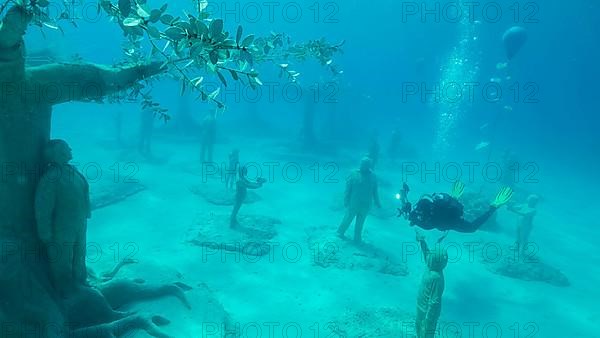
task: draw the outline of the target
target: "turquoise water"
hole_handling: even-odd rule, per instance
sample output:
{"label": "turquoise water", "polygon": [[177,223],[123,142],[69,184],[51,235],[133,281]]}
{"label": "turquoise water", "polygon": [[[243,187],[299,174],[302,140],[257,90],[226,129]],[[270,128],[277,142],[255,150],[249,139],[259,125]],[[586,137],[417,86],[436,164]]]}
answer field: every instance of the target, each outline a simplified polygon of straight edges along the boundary
{"label": "turquoise water", "polygon": [[[459,15],[453,11],[455,2],[339,1],[313,2],[209,2],[208,10],[225,20],[225,29],[234,33],[238,25],[258,36],[282,31],[298,42],[323,38],[334,44],[344,41],[343,53],[332,56],[333,65],[344,73],[336,75],[314,60],[269,60],[256,65],[263,85],[257,92],[232,80],[219,94],[227,109],[218,109],[214,161],[201,163],[202,121],[216,106],[198,99],[198,92],[182,90],[175,71],[148,84],[145,90],[172,118],[167,122],[154,118],[151,136],[151,157],[138,151],[143,112],[140,99],[120,103],[71,102],[54,106],[51,137],[66,139],[73,149],[74,161],[90,183],[92,202],[104,196],[109,204],[94,210],[88,224],[88,268],[98,272],[108,271],[123,258],[135,258],[138,263],[124,268],[121,275],[159,283],[183,282],[193,288],[186,292],[191,310],[170,298],[137,304],[130,309],[165,316],[172,322],[163,330],[174,337],[223,337],[223,312],[240,337],[413,337],[417,294],[425,266],[416,246],[414,230],[405,219],[395,217],[399,203],[395,198],[404,180],[411,186],[411,200],[430,192],[449,192],[457,178],[487,203],[501,186],[509,184],[515,189],[513,203],[522,204],[531,193],[541,197],[530,238],[535,247],[530,256],[544,262],[547,275],[531,273],[534,263],[515,277],[500,273],[482,259],[491,253],[480,249],[504,249],[498,259],[513,257],[506,248],[514,243],[518,217],[504,208],[498,210],[494,232],[484,228],[472,234],[451,233],[444,242],[452,258],[447,268],[439,327],[440,337],[597,337],[598,263],[595,198],[599,146],[596,96],[599,67],[597,3],[591,1],[559,2],[491,1]],[[77,19],[77,28],[68,21],[58,22],[65,32],[31,26],[26,36],[27,51],[65,63],[76,54],[86,61],[111,65],[124,59],[121,27],[102,16],[96,20]],[[343,198],[347,175],[358,168],[374,137],[382,149],[376,167],[382,209],[373,209],[364,226],[364,247],[336,238],[335,232],[344,215]],[[225,191],[224,175],[216,169],[227,164],[229,152],[237,148],[251,178],[264,177],[268,182],[247,197],[253,201],[240,209],[240,224],[261,229],[248,235],[228,228],[233,193]],[[526,28],[528,39],[513,59],[507,60],[501,35],[513,25]],[[264,256],[228,251],[225,247],[265,241],[270,251]],[[198,13],[192,0],[169,4],[169,14]],[[281,62],[300,73],[296,84],[278,77]],[[312,143],[302,137],[307,118],[314,127]],[[216,76],[203,68],[207,83],[220,84]],[[426,231],[426,239],[433,245],[441,232]],[[193,240],[217,243],[217,248],[196,245]],[[556,274],[569,279],[568,285],[556,285]],[[514,152],[511,170],[502,155]],[[401,138],[393,145],[394,129]],[[163,4],[148,0],[152,9]]]}

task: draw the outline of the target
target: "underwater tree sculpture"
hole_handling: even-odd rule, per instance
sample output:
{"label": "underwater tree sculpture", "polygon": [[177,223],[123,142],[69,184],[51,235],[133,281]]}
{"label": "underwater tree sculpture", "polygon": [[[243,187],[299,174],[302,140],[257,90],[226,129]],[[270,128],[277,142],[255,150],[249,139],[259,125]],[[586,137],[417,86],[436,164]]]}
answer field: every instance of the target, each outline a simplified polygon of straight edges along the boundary
{"label": "underwater tree sculpture", "polygon": [[2,86],[0,133],[0,158],[2,162],[3,178],[0,190],[0,234],[28,238],[35,238],[32,203],[33,192],[42,167],[40,151],[50,136],[51,109],[53,105],[71,101],[93,100],[124,89],[147,77],[160,73],[160,62],[144,65],[134,65],[126,67],[109,67],[87,63],[69,64],[51,64],[35,67],[25,67],[23,36],[32,16],[23,7],[15,6],[8,11],[0,28],[0,48],[2,61],[0,71],[0,79]]}
{"label": "underwater tree sculpture", "polygon": [[[50,136],[52,107],[57,104],[72,101],[98,101],[110,94],[127,91],[135,97],[145,88],[141,81],[162,73],[171,72],[181,80],[183,93],[188,87],[197,90],[204,101],[211,101],[221,108],[224,104],[218,100],[218,89],[208,93],[202,83],[203,77],[194,77],[193,73],[207,72],[219,78],[223,85],[228,85],[223,72],[228,72],[235,81],[246,81],[252,86],[261,85],[257,72],[247,67],[255,63],[289,58],[301,60],[314,56],[325,65],[331,65],[331,56],[339,51],[339,46],[333,46],[321,40],[299,45],[292,44],[283,34],[271,34],[268,38],[255,39],[252,34],[242,39],[242,28],[238,28],[236,40],[228,39],[229,34],[223,31],[223,21],[218,19],[208,22],[208,14],[202,12],[205,1],[198,1],[199,18],[189,15],[183,20],[165,13],[167,5],[153,11],[147,8],[144,0],[119,0],[117,6],[106,0],[99,1],[98,10],[104,9],[121,26],[131,45],[128,62],[115,67],[82,62],[49,64],[35,67],[26,66],[24,36],[29,25],[35,24],[41,27],[58,28],[44,10],[50,3],[46,0],[8,0],[0,4],[0,14],[6,13],[0,23],[0,167],[1,172],[0,193],[0,244],[2,248],[0,263],[0,316],[3,331],[22,337],[25,332],[38,332],[47,337],[64,337],[72,332],[64,325],[70,320],[69,307],[73,300],[61,300],[49,282],[47,264],[43,247],[37,237],[33,206],[35,188],[44,168],[42,149]],[[84,288],[74,301],[85,306],[87,314],[79,313],[81,318],[100,318],[95,315],[104,310],[107,322],[99,323],[78,322],[80,328],[100,326],[96,336],[103,337],[125,334],[123,330],[115,334],[118,325],[123,325],[124,319],[107,307],[103,296],[92,288]],[[148,321],[135,316],[126,322],[129,330],[142,329],[155,336],[164,336]],[[159,56],[163,61],[154,61],[140,56],[145,35],[152,48],[152,56]],[[159,117],[168,118],[157,104],[151,103]],[[285,72],[293,81],[298,76],[285,66]],[[167,27],[161,32],[155,25],[160,22]],[[61,19],[69,20],[75,24],[74,18],[61,15]],[[162,49],[158,49],[158,43],[166,43]],[[231,67],[229,63],[236,63],[239,67]]]}
{"label": "underwater tree sculpture", "polygon": [[33,206],[34,193],[42,167],[42,150],[50,135],[51,110],[53,105],[74,100],[96,99],[130,86],[142,79],[159,73],[161,63],[114,68],[87,63],[71,64],[53,64],[37,67],[25,67],[25,49],[23,37],[33,15],[25,6],[15,5],[8,10],[0,25],[0,80],[1,84],[0,117],[0,159],[2,167],[2,181],[0,185],[0,238],[4,249],[0,267],[0,296],[3,300],[0,306],[0,318],[10,331],[19,336],[24,332],[39,332],[43,329],[47,337],[60,337],[65,319],[54,290],[50,287],[46,262],[42,257],[42,247],[36,233]]}

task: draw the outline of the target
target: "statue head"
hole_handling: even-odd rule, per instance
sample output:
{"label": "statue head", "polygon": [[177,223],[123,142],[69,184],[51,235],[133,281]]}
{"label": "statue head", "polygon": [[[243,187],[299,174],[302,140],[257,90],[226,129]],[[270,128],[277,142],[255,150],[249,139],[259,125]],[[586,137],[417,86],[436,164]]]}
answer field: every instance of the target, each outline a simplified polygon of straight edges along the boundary
{"label": "statue head", "polygon": [[370,172],[373,166],[373,164],[372,160],[368,157],[363,157],[360,164],[360,172],[363,173]]}
{"label": "statue head", "polygon": [[539,201],[539,196],[533,194],[529,196],[528,195],[527,201],[528,207],[533,208],[535,208],[537,205]]}
{"label": "statue head", "polygon": [[47,161],[59,164],[67,164],[72,158],[72,150],[65,140],[59,139],[54,139],[47,142],[45,149],[45,156]]}
{"label": "statue head", "polygon": [[439,246],[434,249],[430,250],[427,256],[427,264],[428,268],[432,271],[441,272],[447,266],[448,260],[448,256],[447,251]]}

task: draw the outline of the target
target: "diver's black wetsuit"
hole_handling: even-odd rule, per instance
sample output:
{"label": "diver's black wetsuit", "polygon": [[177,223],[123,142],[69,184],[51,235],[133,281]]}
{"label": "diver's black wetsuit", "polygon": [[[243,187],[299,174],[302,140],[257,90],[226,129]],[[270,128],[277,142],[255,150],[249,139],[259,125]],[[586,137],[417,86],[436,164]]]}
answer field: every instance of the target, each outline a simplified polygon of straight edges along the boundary
{"label": "diver's black wetsuit", "polygon": [[475,232],[478,229],[492,216],[497,209],[496,207],[490,206],[489,210],[472,222],[467,221],[463,217],[463,205],[455,198],[445,193],[436,193],[431,195],[426,195],[420,199],[412,210],[408,213],[408,218],[412,226],[418,226],[426,230],[437,229],[441,231],[453,230],[458,232],[469,233]]}

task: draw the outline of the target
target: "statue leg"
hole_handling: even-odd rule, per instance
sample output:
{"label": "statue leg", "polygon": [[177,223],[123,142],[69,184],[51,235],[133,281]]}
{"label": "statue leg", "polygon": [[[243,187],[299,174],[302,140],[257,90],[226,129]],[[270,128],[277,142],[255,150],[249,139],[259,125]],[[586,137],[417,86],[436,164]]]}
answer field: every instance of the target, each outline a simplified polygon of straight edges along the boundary
{"label": "statue leg", "polygon": [[423,338],[434,338],[436,335],[438,317],[435,318],[424,318],[423,323],[423,329],[422,327],[423,333]]}
{"label": "statue leg", "polygon": [[233,172],[231,172],[227,174],[227,187],[229,190],[233,191],[235,190],[236,178],[235,173]]}
{"label": "statue leg", "polygon": [[365,212],[358,212],[356,216],[355,229],[354,227],[355,232],[354,237],[354,241],[358,243],[362,242],[362,233],[364,225],[365,219],[366,221],[367,213]]}
{"label": "statue leg", "polygon": [[415,329],[416,337],[419,338],[424,338],[423,329],[423,323],[425,315],[424,312],[417,308],[417,310],[415,322]]}
{"label": "statue leg", "polygon": [[517,255],[517,259],[520,263],[523,251],[523,247],[525,244],[523,241],[524,236],[523,235],[523,229],[522,224],[517,225],[516,238],[516,242],[515,244],[518,256]]}
{"label": "statue leg", "polygon": [[230,227],[232,227],[232,228],[238,225],[237,216],[240,209],[242,205],[243,201],[243,200],[236,199],[230,218]]}
{"label": "statue leg", "polygon": [[[66,298],[74,291],[75,283],[73,276],[74,276],[73,266],[74,252],[74,243],[56,243],[59,250],[49,255],[49,259],[50,275],[52,282],[54,288],[62,298]],[[49,249],[49,251],[56,249]]]}
{"label": "statue leg", "polygon": [[343,220],[342,221],[337,231],[337,232],[340,237],[344,237],[344,235],[347,230],[354,219],[357,215],[357,213],[353,210],[349,208],[348,208]]}
{"label": "statue leg", "polygon": [[230,190],[231,175],[227,172],[226,171],[225,178],[225,186],[227,190]]}

